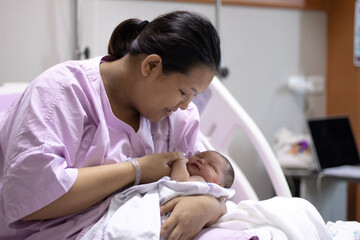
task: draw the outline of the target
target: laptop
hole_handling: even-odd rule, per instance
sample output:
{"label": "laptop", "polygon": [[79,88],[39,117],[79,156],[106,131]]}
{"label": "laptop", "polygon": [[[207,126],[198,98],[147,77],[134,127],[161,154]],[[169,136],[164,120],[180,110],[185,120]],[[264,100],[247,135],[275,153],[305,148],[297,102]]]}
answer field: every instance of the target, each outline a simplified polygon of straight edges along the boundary
{"label": "laptop", "polygon": [[312,149],[313,158],[318,171],[327,176],[332,176],[347,179],[351,179],[360,180],[360,160],[358,151],[348,116],[333,116],[335,117],[315,118],[307,119],[307,128],[312,141],[311,145]]}

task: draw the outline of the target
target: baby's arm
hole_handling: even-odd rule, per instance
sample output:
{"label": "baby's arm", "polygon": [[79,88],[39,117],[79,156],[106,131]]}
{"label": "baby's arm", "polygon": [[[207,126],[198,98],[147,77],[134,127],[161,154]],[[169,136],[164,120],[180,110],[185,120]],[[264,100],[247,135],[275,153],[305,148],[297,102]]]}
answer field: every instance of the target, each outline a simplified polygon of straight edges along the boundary
{"label": "baby's arm", "polygon": [[194,181],[205,182],[205,179],[203,177],[196,175],[192,175],[194,176],[190,176],[188,181]]}
{"label": "baby's arm", "polygon": [[195,176],[190,176],[187,169],[186,164],[188,161],[188,159],[182,159],[174,162],[173,161],[171,175],[171,179],[179,182],[192,181],[198,181],[205,182],[205,181],[201,176],[193,175]]}
{"label": "baby's arm", "polygon": [[173,180],[181,182],[184,181],[188,181],[190,177],[190,176],[187,170],[186,164],[188,161],[188,159],[184,159],[186,158],[179,160],[178,160],[172,163],[171,178]]}

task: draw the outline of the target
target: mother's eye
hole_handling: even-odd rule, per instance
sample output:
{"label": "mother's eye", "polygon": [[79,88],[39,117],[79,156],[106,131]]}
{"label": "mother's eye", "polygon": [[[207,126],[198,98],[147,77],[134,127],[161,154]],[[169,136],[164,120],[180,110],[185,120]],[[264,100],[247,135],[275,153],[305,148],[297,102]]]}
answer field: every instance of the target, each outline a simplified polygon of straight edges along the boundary
{"label": "mother's eye", "polygon": [[179,88],[179,92],[182,94],[180,95],[186,95],[185,92],[180,89]]}

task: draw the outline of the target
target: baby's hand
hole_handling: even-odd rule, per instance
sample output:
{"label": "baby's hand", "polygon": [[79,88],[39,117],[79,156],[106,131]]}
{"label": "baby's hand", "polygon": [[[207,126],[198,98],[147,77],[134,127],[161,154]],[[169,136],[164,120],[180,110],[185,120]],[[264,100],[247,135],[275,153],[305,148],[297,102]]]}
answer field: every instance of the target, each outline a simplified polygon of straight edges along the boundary
{"label": "baby's hand", "polygon": [[179,159],[173,162],[172,161],[172,165],[177,164],[185,164],[185,165],[190,161],[188,159],[184,157],[184,158]]}

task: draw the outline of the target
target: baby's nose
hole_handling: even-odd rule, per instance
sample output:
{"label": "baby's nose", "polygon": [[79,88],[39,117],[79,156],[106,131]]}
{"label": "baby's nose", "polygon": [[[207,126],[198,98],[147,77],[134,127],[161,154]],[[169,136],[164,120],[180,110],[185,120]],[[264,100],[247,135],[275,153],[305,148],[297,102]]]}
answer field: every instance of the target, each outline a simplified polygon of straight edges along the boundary
{"label": "baby's nose", "polygon": [[203,165],[205,162],[201,157],[200,159],[199,157],[198,162]]}

